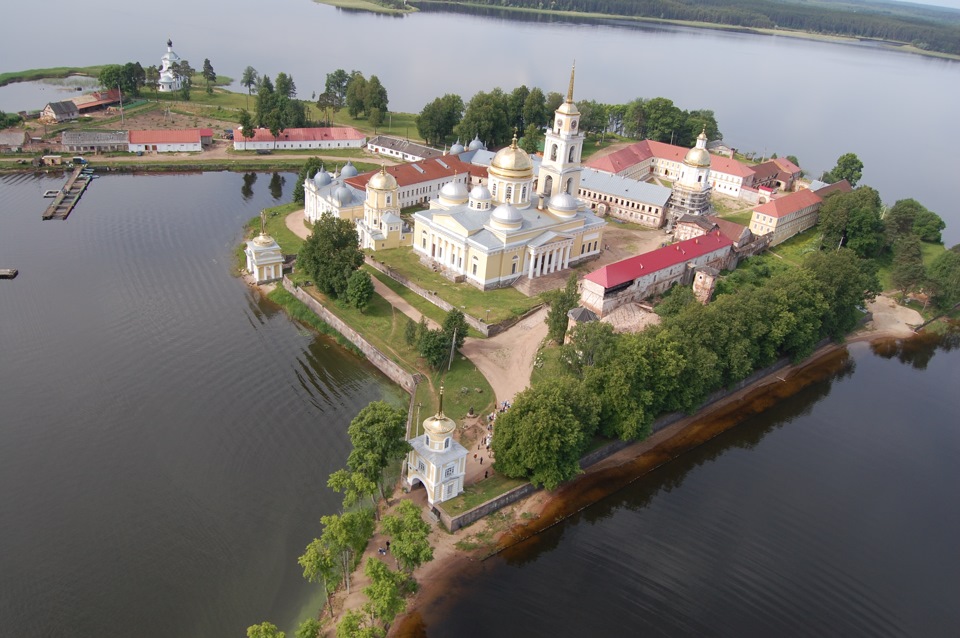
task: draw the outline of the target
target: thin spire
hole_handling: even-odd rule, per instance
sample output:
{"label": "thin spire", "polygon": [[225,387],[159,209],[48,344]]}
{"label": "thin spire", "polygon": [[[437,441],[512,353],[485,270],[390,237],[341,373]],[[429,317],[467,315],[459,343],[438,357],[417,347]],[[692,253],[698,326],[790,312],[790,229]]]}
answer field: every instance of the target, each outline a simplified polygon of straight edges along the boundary
{"label": "thin spire", "polygon": [[444,417],[443,410],[443,399],[444,389],[443,385],[440,385],[439,400],[438,417]]}
{"label": "thin spire", "polygon": [[572,67],[568,91],[566,99],[567,102],[572,103],[573,101],[574,86],[575,72],[575,59]]}

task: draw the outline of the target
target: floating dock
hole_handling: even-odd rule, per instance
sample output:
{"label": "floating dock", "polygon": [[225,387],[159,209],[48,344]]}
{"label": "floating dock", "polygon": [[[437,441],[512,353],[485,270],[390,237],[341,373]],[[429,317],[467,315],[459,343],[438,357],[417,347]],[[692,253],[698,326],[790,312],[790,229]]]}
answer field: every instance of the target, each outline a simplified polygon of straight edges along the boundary
{"label": "floating dock", "polygon": [[18,269],[0,269],[0,279],[13,279],[17,277],[18,273]]}
{"label": "floating dock", "polygon": [[89,184],[90,176],[82,173],[84,168],[82,165],[75,168],[64,186],[57,194],[42,216],[44,220],[53,219],[66,219],[73,209],[82,194]]}

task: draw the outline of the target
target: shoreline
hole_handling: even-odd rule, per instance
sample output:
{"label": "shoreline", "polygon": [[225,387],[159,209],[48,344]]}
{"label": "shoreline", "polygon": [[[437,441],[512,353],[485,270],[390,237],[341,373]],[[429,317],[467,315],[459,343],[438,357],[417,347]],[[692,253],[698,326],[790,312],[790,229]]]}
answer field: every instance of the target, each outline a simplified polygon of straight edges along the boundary
{"label": "shoreline", "polygon": [[483,530],[487,518],[454,534],[440,531],[451,540],[436,547],[434,560],[420,568],[414,575],[422,587],[411,600],[404,615],[397,619],[387,635],[394,636],[425,636],[426,621],[421,612],[425,608],[442,608],[450,599],[458,584],[468,579],[470,569],[479,569],[486,560],[506,552],[642,478],[651,472],[735,427],[746,419],[762,412],[811,385],[840,371],[850,361],[848,346],[859,343],[877,344],[912,339],[916,334],[907,335],[904,330],[888,329],[879,330],[861,329],[841,343],[830,343],[820,348],[803,361],[773,372],[641,441],[636,442],[588,468],[571,481],[548,493],[541,489],[512,506],[513,524],[495,536],[492,547],[470,551],[457,550],[455,542]]}

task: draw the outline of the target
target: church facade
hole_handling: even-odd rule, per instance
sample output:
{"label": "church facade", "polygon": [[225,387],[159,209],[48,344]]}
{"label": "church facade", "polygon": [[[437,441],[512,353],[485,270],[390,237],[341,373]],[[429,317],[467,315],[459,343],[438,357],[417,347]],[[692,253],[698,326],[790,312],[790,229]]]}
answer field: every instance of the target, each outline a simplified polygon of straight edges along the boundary
{"label": "church facade", "polygon": [[535,177],[533,159],[517,145],[516,135],[510,145],[495,154],[487,169],[487,185],[477,184],[469,193],[463,183],[447,184],[427,209],[414,214],[413,247],[423,263],[442,272],[451,279],[466,281],[484,290],[510,285],[523,276],[533,278],[568,269],[572,265],[599,254],[605,222],[591,212],[576,196],[580,189],[582,152],[584,136],[579,129],[580,114],[573,100],[574,75],[572,71],[566,100],[556,110],[552,126],[545,136],[545,154]]}
{"label": "church facade", "polygon": [[161,57],[160,74],[158,84],[158,88],[159,92],[172,92],[182,89],[182,79],[173,66],[180,63],[181,59],[172,49],[172,40],[168,39],[167,44],[167,52]]}

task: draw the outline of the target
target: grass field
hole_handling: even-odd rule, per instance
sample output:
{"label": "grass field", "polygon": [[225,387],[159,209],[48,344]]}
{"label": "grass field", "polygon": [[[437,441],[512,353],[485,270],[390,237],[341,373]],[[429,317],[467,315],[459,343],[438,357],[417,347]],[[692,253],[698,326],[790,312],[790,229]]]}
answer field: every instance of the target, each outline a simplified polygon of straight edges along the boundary
{"label": "grass field", "polygon": [[[542,302],[538,297],[527,297],[513,288],[482,291],[467,283],[455,283],[421,265],[419,259],[411,248],[401,248],[390,250],[378,251],[371,256],[424,288],[435,292],[439,297],[470,315],[492,324],[521,315]],[[487,321],[487,309],[489,309],[489,321]]]}
{"label": "grass field", "polygon": [[95,78],[99,76],[103,66],[89,66],[87,67],[56,67],[41,69],[32,69],[20,71],[0,73],[0,86],[4,86],[11,83],[38,80],[50,78],[63,78],[73,75],[82,75]]}

